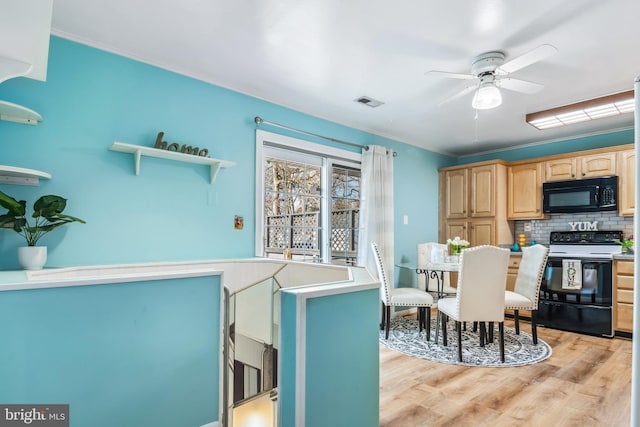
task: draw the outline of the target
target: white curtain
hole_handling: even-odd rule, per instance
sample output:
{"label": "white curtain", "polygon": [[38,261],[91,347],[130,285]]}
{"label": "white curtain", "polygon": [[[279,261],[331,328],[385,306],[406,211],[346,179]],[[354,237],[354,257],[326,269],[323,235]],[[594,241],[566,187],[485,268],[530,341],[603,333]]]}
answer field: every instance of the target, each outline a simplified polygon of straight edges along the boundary
{"label": "white curtain", "polygon": [[389,286],[394,287],[394,219],[393,174],[393,151],[381,146],[370,146],[368,150],[362,150],[361,176],[360,221],[360,228],[358,244],[358,265],[367,267],[373,275],[377,276],[375,263],[371,249],[371,242],[376,242],[383,258],[384,267],[390,282]]}

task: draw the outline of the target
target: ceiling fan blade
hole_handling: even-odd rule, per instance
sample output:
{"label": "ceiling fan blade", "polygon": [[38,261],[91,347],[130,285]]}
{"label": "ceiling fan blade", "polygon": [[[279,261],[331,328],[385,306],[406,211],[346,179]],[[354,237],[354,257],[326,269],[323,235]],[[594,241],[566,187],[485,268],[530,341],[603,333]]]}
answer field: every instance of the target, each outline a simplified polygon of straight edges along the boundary
{"label": "ceiling fan blade", "polygon": [[518,92],[529,94],[534,94],[538,92],[545,87],[541,84],[535,83],[523,80],[510,78],[508,77],[504,77],[502,78],[496,79],[496,86],[506,89]]}
{"label": "ceiling fan blade", "polygon": [[463,79],[467,80],[474,79],[477,77],[475,75],[469,74],[455,73],[443,71],[432,70],[430,71],[425,72],[425,75],[433,75],[440,76],[448,78]]}
{"label": "ceiling fan blade", "polygon": [[526,53],[507,62],[500,66],[496,70],[496,74],[500,74],[502,75],[512,73],[534,63],[542,60],[556,53],[558,49],[553,46],[548,44],[543,44]]}
{"label": "ceiling fan blade", "polygon": [[437,104],[438,108],[444,105],[462,97],[469,93],[474,91],[478,88],[478,84],[473,84],[467,86],[461,90],[446,98]]}

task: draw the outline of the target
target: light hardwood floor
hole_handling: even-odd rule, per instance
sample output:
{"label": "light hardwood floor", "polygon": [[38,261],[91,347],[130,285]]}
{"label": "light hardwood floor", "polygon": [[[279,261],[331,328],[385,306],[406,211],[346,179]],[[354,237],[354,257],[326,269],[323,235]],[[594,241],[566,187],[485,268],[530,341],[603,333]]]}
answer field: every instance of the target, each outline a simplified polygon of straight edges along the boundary
{"label": "light hardwood floor", "polygon": [[[489,426],[494,427],[555,426],[629,426],[631,391],[631,341],[618,338],[611,339],[589,336],[539,327],[537,334],[553,348],[552,356],[543,362],[523,367],[499,368],[464,367],[433,362],[404,355],[380,345],[380,427],[452,426]],[[530,324],[521,321],[522,330],[530,334]],[[505,326],[513,326],[513,321],[507,320]]]}

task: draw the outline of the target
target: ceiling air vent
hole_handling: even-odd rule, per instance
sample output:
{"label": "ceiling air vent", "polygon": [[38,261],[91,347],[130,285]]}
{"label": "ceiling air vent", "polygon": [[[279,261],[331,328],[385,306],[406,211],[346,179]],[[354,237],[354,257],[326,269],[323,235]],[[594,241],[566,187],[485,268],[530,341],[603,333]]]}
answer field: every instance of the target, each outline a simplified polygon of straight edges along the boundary
{"label": "ceiling air vent", "polygon": [[354,100],[354,101],[373,108],[377,107],[384,104],[383,102],[374,99],[370,97],[364,96],[363,96]]}

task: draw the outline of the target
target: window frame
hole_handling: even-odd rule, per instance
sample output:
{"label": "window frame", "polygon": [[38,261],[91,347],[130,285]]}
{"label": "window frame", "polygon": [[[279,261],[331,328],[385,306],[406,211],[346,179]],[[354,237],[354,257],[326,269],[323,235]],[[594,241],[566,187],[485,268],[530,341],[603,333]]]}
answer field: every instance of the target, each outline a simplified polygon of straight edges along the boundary
{"label": "window frame", "polygon": [[301,139],[256,129],[256,155],[255,234],[255,257],[264,257],[265,230],[264,225],[264,197],[265,191],[264,184],[264,158],[266,153],[280,152],[287,153],[287,158],[294,160],[301,160],[308,163],[310,158],[315,157],[321,158],[322,177],[321,208],[321,236],[319,237],[321,258],[319,262],[330,263],[330,248],[331,228],[323,225],[330,224],[331,202],[330,186],[328,186],[333,165],[339,166],[360,168],[362,155],[358,152],[354,152]]}

